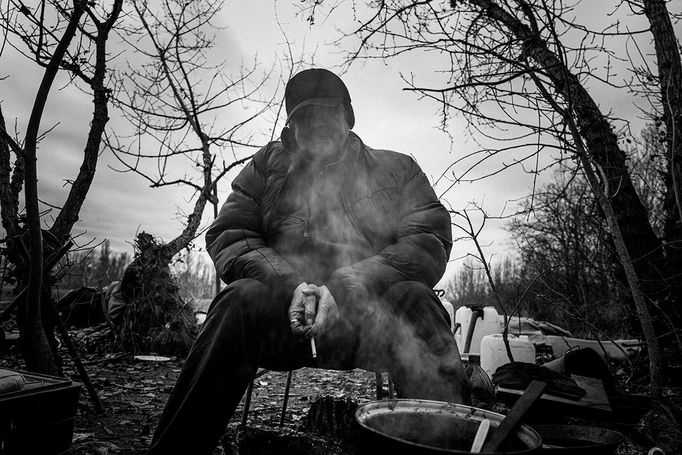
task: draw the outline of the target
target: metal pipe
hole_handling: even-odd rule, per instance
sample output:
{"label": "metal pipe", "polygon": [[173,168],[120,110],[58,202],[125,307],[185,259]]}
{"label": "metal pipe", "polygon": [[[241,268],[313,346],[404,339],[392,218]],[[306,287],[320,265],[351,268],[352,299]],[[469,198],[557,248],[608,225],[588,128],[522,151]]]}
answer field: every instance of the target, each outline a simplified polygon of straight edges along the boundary
{"label": "metal pipe", "polygon": [[241,425],[245,426],[247,421],[251,399],[253,387],[253,380],[252,380],[249,385],[246,392],[246,398],[245,396],[244,406],[242,414]]}
{"label": "metal pipe", "polygon": [[283,426],[285,418],[287,408],[290,389],[293,374],[293,370],[288,371],[283,400],[282,409],[279,425]]}
{"label": "metal pipe", "polygon": [[472,313],[464,346],[463,353],[469,353],[477,319],[482,317],[483,313],[483,310],[479,308],[472,308]]}

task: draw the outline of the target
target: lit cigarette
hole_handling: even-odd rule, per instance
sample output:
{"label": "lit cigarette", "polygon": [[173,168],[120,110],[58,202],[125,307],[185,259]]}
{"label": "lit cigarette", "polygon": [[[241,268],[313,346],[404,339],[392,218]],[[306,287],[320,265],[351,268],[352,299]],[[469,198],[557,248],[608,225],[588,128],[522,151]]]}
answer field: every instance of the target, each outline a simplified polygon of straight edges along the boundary
{"label": "lit cigarette", "polygon": [[310,340],[313,360],[317,358],[317,353],[315,341],[313,337],[311,337]]}

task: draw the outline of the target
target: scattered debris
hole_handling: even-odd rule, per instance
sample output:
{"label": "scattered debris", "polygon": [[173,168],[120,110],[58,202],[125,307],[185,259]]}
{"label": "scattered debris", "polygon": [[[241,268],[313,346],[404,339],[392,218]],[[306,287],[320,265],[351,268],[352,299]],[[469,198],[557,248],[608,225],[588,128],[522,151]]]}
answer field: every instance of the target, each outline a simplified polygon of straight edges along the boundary
{"label": "scattered debris", "polygon": [[652,409],[645,414],[639,422],[638,427],[639,434],[645,438],[650,445],[658,447],[666,454],[678,454],[682,453],[682,408],[678,405],[668,400],[661,400],[653,403]]}
{"label": "scattered debris", "polygon": [[154,355],[135,355],[133,359],[141,361],[162,362],[166,362],[171,360],[171,358],[170,357]]}

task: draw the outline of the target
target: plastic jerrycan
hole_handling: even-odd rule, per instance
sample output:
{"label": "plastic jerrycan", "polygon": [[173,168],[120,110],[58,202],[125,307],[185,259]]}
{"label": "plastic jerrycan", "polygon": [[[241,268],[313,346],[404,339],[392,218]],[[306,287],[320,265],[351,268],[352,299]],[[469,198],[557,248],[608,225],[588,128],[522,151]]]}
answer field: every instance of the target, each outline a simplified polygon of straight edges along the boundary
{"label": "plastic jerrycan", "polygon": [[[510,362],[504,343],[503,337],[501,333],[485,335],[481,342],[480,366],[491,377],[499,367]],[[515,362],[535,363],[535,347],[526,335],[516,336],[512,334],[508,334],[508,339],[511,351],[514,358]]]}
{"label": "plastic jerrycan", "polygon": [[[460,353],[464,353],[479,354],[482,338],[487,335],[501,332],[502,328],[502,323],[496,310],[493,306],[488,306],[481,308],[462,306],[457,309],[455,313],[455,337]],[[467,341],[469,341],[469,345],[467,350]],[[473,325],[473,332],[471,330]]]}

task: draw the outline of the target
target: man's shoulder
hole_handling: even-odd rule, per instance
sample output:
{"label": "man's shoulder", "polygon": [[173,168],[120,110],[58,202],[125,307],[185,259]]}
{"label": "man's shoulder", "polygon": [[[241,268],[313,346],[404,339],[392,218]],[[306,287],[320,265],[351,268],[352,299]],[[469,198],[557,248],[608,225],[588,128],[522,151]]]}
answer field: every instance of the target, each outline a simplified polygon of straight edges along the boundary
{"label": "man's shoulder", "polygon": [[281,141],[270,141],[265,145],[260,148],[253,156],[254,161],[267,161],[271,156],[279,154],[285,151]]}
{"label": "man's shoulder", "polygon": [[403,153],[387,149],[378,149],[370,147],[365,144],[364,149],[367,158],[372,164],[386,170],[392,169],[403,172],[409,172],[414,169],[420,169],[413,157]]}
{"label": "man's shoulder", "polygon": [[271,141],[256,152],[253,157],[254,164],[259,171],[260,172],[265,174],[272,170],[272,169],[282,165],[287,166],[290,159],[289,154],[280,141]]}
{"label": "man's shoulder", "polygon": [[398,152],[393,150],[385,149],[372,149],[368,148],[371,153],[375,154],[376,159],[384,161],[391,161],[399,163],[413,163],[414,159],[410,156],[404,153]]}

